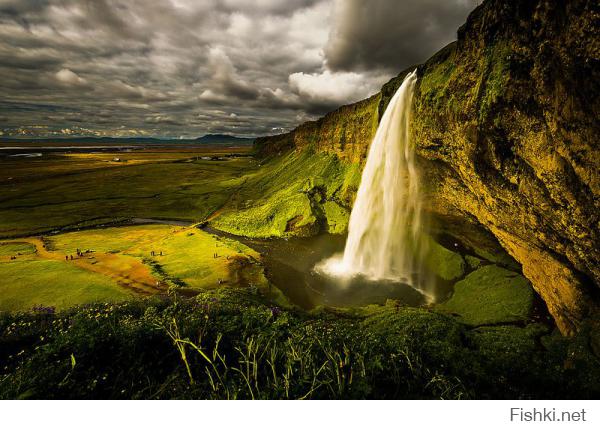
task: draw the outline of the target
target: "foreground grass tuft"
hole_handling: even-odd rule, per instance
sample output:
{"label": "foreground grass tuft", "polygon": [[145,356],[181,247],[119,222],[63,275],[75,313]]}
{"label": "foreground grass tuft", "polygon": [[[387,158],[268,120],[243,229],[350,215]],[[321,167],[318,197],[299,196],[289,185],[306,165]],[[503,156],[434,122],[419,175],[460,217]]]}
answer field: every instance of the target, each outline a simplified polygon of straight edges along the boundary
{"label": "foreground grass tuft", "polygon": [[[504,326],[471,330],[453,317],[423,309],[400,307],[393,303],[350,310],[324,310],[308,313],[273,306],[252,290],[222,289],[203,293],[194,299],[158,298],[126,303],[89,305],[57,314],[41,309],[36,314],[1,314],[0,319],[0,398],[228,398],[233,399],[302,398],[594,398],[600,394],[599,361],[589,351],[585,338],[569,340],[552,333],[548,327],[537,324],[524,327]],[[578,351],[575,362],[571,351]]]}

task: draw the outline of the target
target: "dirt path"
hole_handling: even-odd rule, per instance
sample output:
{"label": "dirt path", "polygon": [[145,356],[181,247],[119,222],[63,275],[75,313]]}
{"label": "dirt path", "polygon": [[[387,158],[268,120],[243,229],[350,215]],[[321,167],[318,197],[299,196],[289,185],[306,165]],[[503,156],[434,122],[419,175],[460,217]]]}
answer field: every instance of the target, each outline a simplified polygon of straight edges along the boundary
{"label": "dirt path", "polygon": [[12,240],[3,240],[2,243],[28,243],[35,247],[35,255],[39,258],[65,262],[65,264],[71,264],[88,271],[103,275],[112,279],[120,286],[134,291],[139,294],[146,295],[159,293],[165,291],[166,285],[163,284],[153,276],[149,267],[145,265],[137,259],[129,256],[97,252],[91,252],[85,253],[80,257],[73,255],[73,260],[65,258],[65,254],[58,251],[51,251],[46,248],[43,241],[40,237],[32,237]]}

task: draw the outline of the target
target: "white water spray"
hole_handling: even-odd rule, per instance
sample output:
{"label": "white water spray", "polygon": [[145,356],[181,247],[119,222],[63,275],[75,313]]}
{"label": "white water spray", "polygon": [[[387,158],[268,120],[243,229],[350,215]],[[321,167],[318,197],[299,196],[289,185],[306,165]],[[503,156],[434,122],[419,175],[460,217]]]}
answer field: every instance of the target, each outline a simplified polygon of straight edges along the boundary
{"label": "white water spray", "polygon": [[343,256],[335,256],[317,265],[316,270],[338,277],[364,276],[376,280],[391,280],[409,284],[427,295],[421,268],[427,242],[423,233],[423,223],[418,175],[414,158],[414,149],[410,141],[410,130],[412,99],[417,76],[415,71],[408,74],[390,102],[383,116],[371,145],[354,206],[349,221],[349,232]]}

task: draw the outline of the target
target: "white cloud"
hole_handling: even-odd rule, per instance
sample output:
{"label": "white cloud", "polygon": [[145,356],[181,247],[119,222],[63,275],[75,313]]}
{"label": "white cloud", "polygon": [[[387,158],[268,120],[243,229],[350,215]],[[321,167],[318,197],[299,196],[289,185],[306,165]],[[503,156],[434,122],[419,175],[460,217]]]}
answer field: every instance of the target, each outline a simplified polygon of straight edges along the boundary
{"label": "white cloud", "polygon": [[320,101],[324,103],[339,104],[343,104],[359,100],[368,96],[376,92],[381,82],[365,77],[365,75],[351,72],[341,72],[333,73],[326,69],[323,73],[306,74],[301,72],[289,75],[289,81],[291,89],[303,98],[314,101]]}
{"label": "white cloud", "polygon": [[75,73],[69,69],[63,68],[55,74],[56,79],[61,83],[74,86],[79,86],[84,85],[88,82],[79,76]]}

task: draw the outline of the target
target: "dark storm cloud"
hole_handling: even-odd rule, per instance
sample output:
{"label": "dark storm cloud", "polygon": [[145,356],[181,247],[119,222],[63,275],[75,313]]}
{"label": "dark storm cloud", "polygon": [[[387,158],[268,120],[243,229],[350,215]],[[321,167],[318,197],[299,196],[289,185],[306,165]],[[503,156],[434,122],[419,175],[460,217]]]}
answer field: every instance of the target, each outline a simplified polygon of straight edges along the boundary
{"label": "dark storm cloud", "polygon": [[368,1],[358,0],[336,0],[333,29],[325,50],[327,65],[334,70],[369,70],[380,67],[396,71],[425,60],[434,52],[456,38],[456,30],[465,20],[469,13],[481,0],[372,0]]}
{"label": "dark storm cloud", "polygon": [[[416,31],[415,19],[423,14],[429,27],[414,37],[425,56],[436,51],[456,28],[455,20],[464,15],[467,7],[455,1],[393,2],[375,1],[378,13],[361,10],[359,1],[345,1],[335,5],[329,0],[0,0],[0,131],[6,135],[143,135],[191,137],[208,133],[228,133],[250,136],[280,132],[343,104],[358,100],[375,92],[382,83],[400,70],[394,67],[418,56],[407,48],[399,49],[397,39],[383,34],[368,34],[367,29],[381,25],[380,14],[391,14],[383,5],[411,8],[404,21],[400,17],[394,28],[395,35],[404,34],[400,27],[409,27]],[[382,47],[370,58],[366,53],[375,45]],[[346,48],[347,43],[356,45],[357,54]],[[440,9],[446,17],[440,19],[433,9]]]}

